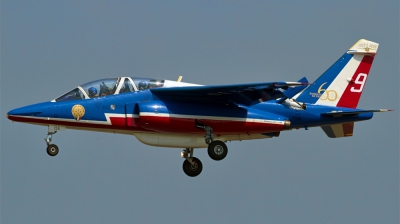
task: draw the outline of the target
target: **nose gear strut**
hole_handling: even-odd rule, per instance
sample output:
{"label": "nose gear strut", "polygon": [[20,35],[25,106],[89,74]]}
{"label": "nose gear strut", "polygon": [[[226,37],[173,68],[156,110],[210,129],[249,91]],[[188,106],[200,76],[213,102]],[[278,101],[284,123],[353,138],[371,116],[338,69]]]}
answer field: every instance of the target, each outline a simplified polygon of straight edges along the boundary
{"label": "nose gear strut", "polygon": [[56,132],[52,133],[48,133],[46,138],[45,139],[47,146],[49,146],[52,140],[52,135],[56,133]]}

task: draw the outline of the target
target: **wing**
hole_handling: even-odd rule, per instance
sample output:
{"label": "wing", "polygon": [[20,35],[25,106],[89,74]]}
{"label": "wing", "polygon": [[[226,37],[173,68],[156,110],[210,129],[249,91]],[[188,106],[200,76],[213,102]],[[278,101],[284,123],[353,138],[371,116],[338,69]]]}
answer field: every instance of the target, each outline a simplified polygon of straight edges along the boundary
{"label": "wing", "polygon": [[264,83],[254,83],[246,84],[224,85],[200,86],[181,87],[161,88],[150,89],[154,96],[162,100],[186,101],[193,102],[198,102],[224,104],[229,103],[251,105],[263,101],[280,98],[284,96],[282,92],[292,87],[309,85],[308,83],[302,82],[268,82]]}

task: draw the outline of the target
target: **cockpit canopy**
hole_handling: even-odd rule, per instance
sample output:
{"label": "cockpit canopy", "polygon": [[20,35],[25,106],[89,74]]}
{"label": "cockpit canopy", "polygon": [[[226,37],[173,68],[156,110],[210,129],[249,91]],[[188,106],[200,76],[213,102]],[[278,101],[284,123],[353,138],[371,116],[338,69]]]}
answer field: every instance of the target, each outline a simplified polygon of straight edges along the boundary
{"label": "cockpit canopy", "polygon": [[144,90],[152,88],[156,88],[163,87],[165,80],[153,79],[147,78],[125,77],[121,77],[117,78],[110,78],[93,81],[79,86],[70,91],[54,100],[57,102],[75,100],[89,99],[99,97],[110,95],[122,94],[127,93]]}

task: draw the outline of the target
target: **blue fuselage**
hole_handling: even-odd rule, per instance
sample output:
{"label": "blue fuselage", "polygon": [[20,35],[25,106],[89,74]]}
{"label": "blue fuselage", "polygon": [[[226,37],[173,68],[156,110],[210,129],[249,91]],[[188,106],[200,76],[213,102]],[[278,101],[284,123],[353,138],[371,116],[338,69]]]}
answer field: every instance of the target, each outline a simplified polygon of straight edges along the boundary
{"label": "blue fuselage", "polygon": [[[371,119],[374,113],[366,113],[349,116],[322,116],[321,114],[334,111],[358,111],[355,109],[343,108],[315,105],[306,105],[306,109],[296,108],[286,104],[280,104],[273,100],[267,102],[263,102],[250,106],[232,104],[220,105],[209,103],[195,103],[175,101],[162,101],[153,96],[149,90],[83,100],[77,100],[62,102],[46,102],[32,105],[12,110],[7,114],[10,120],[46,125],[52,124],[57,125],[89,127],[93,129],[99,128],[120,129],[138,131],[179,132],[193,131],[193,129],[189,130],[179,130],[179,128],[185,128],[181,121],[176,128],[173,122],[161,120],[153,120],[150,129],[143,122],[140,126],[137,120],[135,124],[135,119],[151,115],[155,116],[182,119],[186,122],[192,122],[194,127],[195,119],[202,120],[212,120],[212,124],[216,126],[220,123],[226,125],[230,122],[255,120],[276,121],[290,121],[290,128],[303,128],[366,120]],[[77,120],[71,111],[74,105],[81,105],[84,109],[84,115]],[[259,127],[251,130],[252,126],[246,126],[246,131],[255,132],[259,131],[267,133],[269,128],[265,130]],[[270,132],[281,131],[273,127]],[[238,130],[232,129],[232,135]],[[157,129],[152,126],[163,126]],[[223,132],[227,132],[224,128]]]}

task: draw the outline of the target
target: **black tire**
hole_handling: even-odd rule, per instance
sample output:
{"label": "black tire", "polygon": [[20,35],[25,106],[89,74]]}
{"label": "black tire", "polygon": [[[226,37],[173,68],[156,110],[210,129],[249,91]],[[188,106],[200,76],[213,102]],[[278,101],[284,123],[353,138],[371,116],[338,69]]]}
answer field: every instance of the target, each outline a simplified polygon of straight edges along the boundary
{"label": "black tire", "polygon": [[225,143],[221,141],[213,141],[208,147],[208,153],[211,159],[212,158],[214,160],[219,161],[223,159],[227,156],[228,150],[228,149]]}
{"label": "black tire", "polygon": [[54,144],[50,144],[47,148],[47,154],[51,156],[56,156],[58,154],[59,150],[58,146]]}
{"label": "black tire", "polygon": [[185,174],[191,177],[194,177],[199,175],[202,171],[202,164],[200,160],[198,158],[194,157],[193,156],[192,160],[195,165],[191,165],[186,159],[183,163],[183,170]]}

